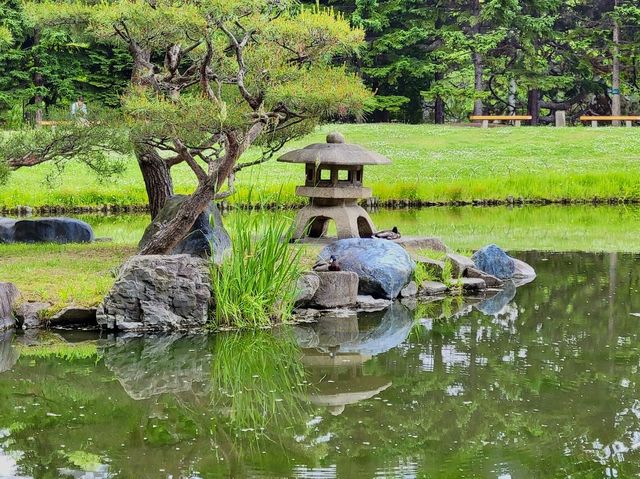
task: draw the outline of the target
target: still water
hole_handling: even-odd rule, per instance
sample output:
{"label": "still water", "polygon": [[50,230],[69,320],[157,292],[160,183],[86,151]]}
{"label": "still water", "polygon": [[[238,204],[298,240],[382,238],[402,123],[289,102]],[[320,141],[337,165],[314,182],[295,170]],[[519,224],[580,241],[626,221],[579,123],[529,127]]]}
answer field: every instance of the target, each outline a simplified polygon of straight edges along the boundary
{"label": "still water", "polygon": [[[640,317],[640,265],[635,254],[525,253],[516,255],[533,265],[539,273],[536,281],[493,298],[396,305],[381,313],[326,319],[318,323],[247,334],[229,333],[206,337],[162,336],[157,337],[61,335],[75,347],[59,346],[61,336],[5,336],[0,348],[0,477],[149,478],[268,477],[325,478],[419,477],[430,478],[571,478],[636,477],[640,474],[640,384],[638,380]],[[28,346],[46,340],[51,346]]]}

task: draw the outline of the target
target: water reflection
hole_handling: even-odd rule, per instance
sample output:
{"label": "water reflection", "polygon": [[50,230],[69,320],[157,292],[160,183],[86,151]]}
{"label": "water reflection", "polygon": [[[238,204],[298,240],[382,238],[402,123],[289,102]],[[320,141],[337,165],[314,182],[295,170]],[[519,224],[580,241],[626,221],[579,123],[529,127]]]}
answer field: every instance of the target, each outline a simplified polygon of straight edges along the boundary
{"label": "water reflection", "polygon": [[640,313],[640,270],[633,255],[531,254],[523,258],[535,266],[539,279],[516,290],[510,287],[492,297],[463,300],[457,298],[418,304],[411,310],[400,304],[382,313],[328,318],[318,323],[249,334],[226,334],[214,336],[101,337],[95,356],[62,358],[27,351],[25,344],[7,334],[0,343],[0,429],[0,477],[208,477],[512,477],[636,477],[640,472],[640,385],[637,378],[640,361],[638,318],[630,313]]}

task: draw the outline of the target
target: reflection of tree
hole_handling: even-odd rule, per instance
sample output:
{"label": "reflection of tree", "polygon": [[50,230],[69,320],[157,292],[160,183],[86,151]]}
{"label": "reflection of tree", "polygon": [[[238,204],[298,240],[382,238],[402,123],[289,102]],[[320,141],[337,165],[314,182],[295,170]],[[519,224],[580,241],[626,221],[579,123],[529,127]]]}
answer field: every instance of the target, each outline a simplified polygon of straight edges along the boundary
{"label": "reflection of tree", "polygon": [[[64,362],[53,358],[38,358],[18,363],[12,370],[0,375],[0,427],[10,426],[10,449],[26,453],[20,461],[24,473],[39,477],[57,477],[57,468],[70,468],[65,452],[76,451],[98,454],[124,477],[157,477],[161,469],[175,477],[189,477],[197,471],[227,471],[226,475],[246,475],[252,470],[289,470],[295,460],[314,464],[322,448],[308,449],[295,441],[295,431],[304,432],[309,415],[297,392],[307,388],[298,350],[286,332],[261,331],[248,335],[226,334],[214,338],[177,336],[126,338],[102,341],[100,348],[101,359],[91,358]],[[264,428],[264,435],[255,431]]]}

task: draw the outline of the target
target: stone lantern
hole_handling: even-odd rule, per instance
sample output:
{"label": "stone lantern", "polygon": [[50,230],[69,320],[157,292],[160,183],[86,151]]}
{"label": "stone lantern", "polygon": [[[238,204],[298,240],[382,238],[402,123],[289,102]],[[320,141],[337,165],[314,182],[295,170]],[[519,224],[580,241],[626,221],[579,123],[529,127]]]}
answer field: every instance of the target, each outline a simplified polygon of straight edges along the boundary
{"label": "stone lantern", "polygon": [[376,231],[368,213],[358,205],[357,200],[371,197],[371,189],[363,186],[363,165],[389,164],[390,160],[382,155],[369,151],[358,145],[346,144],[341,133],[333,132],[326,136],[326,143],[316,143],[301,149],[289,152],[280,157],[277,161],[305,164],[305,185],[296,187],[296,195],[309,197],[309,204],[301,209],[296,216],[294,239],[300,239],[305,237],[318,238],[326,235],[328,223],[331,219],[335,222],[338,238],[371,237]]}

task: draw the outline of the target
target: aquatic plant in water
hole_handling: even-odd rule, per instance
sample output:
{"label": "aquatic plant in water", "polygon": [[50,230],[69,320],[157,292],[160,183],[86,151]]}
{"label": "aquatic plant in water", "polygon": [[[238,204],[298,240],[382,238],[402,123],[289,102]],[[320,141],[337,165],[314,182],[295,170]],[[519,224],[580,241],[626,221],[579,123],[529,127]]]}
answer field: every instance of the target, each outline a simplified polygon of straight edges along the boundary
{"label": "aquatic plant in water", "polygon": [[231,253],[220,266],[211,264],[212,286],[215,302],[215,317],[213,321],[213,327],[229,326],[242,329],[254,329],[268,326],[275,322],[286,320],[291,313],[296,294],[295,285],[300,272],[300,250],[288,246],[292,234],[290,219],[276,217],[265,224],[252,215],[239,215],[231,225],[232,249]]}

